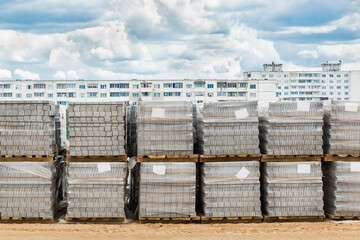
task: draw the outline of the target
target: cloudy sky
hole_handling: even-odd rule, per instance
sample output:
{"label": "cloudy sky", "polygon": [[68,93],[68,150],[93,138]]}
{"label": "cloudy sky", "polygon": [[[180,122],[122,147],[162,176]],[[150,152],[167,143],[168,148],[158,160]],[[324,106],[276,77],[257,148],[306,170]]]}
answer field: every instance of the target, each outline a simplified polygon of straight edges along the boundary
{"label": "cloudy sky", "polygon": [[256,71],[262,69],[262,64],[273,61],[283,63],[286,70],[295,69],[317,69],[324,60],[333,61],[343,60],[343,69],[360,69],[360,0],[279,0],[275,1],[263,0],[93,0],[0,0],[0,79],[156,79],[171,78],[175,79],[192,78],[242,78],[242,71]]}

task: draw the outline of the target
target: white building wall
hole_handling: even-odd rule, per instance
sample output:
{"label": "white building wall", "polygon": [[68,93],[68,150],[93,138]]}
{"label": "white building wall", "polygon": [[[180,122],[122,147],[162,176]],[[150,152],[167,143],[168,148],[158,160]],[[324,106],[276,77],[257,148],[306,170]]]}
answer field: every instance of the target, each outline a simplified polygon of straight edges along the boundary
{"label": "white building wall", "polygon": [[354,101],[360,101],[360,71],[350,71],[350,99]]}

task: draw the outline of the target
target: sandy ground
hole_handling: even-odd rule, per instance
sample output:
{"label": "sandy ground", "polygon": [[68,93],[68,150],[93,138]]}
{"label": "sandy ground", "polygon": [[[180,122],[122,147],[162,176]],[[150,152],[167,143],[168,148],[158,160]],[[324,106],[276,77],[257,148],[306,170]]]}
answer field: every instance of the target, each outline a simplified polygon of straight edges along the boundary
{"label": "sandy ground", "polygon": [[135,239],[224,239],[228,240],[237,239],[310,239],[322,239],[326,240],[337,239],[360,239],[360,222],[328,222],[314,223],[269,223],[247,224],[140,224],[136,223],[124,224],[64,224],[60,223],[52,224],[0,224],[0,240],[21,239],[35,239],[39,240],[58,239],[62,240],[67,239],[107,240],[124,239],[130,240]]}

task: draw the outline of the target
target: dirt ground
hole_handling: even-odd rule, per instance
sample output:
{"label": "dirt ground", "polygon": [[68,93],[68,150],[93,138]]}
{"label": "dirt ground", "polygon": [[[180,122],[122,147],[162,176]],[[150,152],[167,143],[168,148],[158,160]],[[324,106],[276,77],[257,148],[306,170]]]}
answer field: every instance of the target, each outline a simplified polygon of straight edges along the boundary
{"label": "dirt ground", "polygon": [[322,239],[326,240],[337,239],[360,239],[360,222],[332,222],[331,221],[318,223],[274,223],[240,224],[139,224],[134,222],[127,224],[67,224],[63,223],[47,224],[0,224],[0,240],[24,239],[29,240],[67,239],[106,240],[125,239],[129,240],[136,239],[224,239],[228,240],[237,239],[266,239],[270,240],[287,239]]}

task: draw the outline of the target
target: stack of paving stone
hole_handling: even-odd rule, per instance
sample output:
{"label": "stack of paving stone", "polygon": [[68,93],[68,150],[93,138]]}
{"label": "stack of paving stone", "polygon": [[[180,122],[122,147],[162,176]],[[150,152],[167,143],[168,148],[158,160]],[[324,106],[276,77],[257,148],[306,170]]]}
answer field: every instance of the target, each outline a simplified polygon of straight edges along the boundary
{"label": "stack of paving stone", "polygon": [[258,217],[262,216],[260,196],[260,165],[259,161],[243,161],[239,162],[205,162],[202,168],[202,174],[201,178],[202,184],[202,195],[203,212],[205,217]]}
{"label": "stack of paving stone", "polygon": [[331,101],[331,112],[325,112],[324,121],[324,149],[325,153],[330,154],[336,155],[349,154],[360,154],[360,112],[359,108],[360,102],[353,102]]}
{"label": "stack of paving stone", "polygon": [[73,219],[82,218],[125,218],[124,201],[125,187],[127,171],[127,162],[69,162],[67,168],[67,197],[68,203],[67,214],[67,218]]}
{"label": "stack of paving stone", "polygon": [[55,106],[52,102],[46,101],[29,101],[25,102],[19,101],[2,101],[0,104],[0,155],[14,155],[18,156],[25,155],[53,155],[55,152]]}
{"label": "stack of paving stone", "polygon": [[262,173],[262,193],[264,212],[268,217],[284,217],[307,216],[323,216],[323,188],[321,162],[267,162],[263,164]]}
{"label": "stack of paving stone", "polygon": [[196,202],[196,163],[189,162],[175,163],[164,162],[160,163],[154,163],[147,162],[141,163],[140,178],[140,197],[139,204],[140,208],[139,217],[146,218],[155,218],[153,217],[164,218],[188,217],[192,218],[196,216],[195,206]]}
{"label": "stack of paving stone", "polygon": [[323,128],[323,110],[322,103],[308,102],[278,102],[274,103],[270,103],[267,121],[262,122],[261,126],[260,136],[261,142],[260,147],[263,154],[272,155],[323,155]]}
{"label": "stack of paving stone", "polygon": [[137,152],[140,156],[163,155],[189,155],[193,154],[193,106],[191,102],[143,102],[138,105],[137,112]]}
{"label": "stack of paving stone", "polygon": [[106,103],[70,103],[68,109],[68,129],[70,145],[70,156],[114,156],[125,155],[125,108],[123,102],[108,102]]}
{"label": "stack of paving stone", "polygon": [[360,162],[354,162],[337,161],[333,162],[324,162],[324,188],[325,212],[334,216],[347,217],[360,217],[360,197],[359,199],[360,191]]}
{"label": "stack of paving stone", "polygon": [[34,218],[53,219],[54,215],[54,195],[55,189],[54,179],[55,173],[54,164],[51,162],[0,162],[0,183],[1,187],[0,192],[0,214],[1,218]]}
{"label": "stack of paving stone", "polygon": [[259,143],[259,124],[257,116],[257,102],[254,101],[250,102],[225,102],[205,103],[203,109],[199,115],[198,130],[200,152],[205,155],[239,154],[260,154]]}

